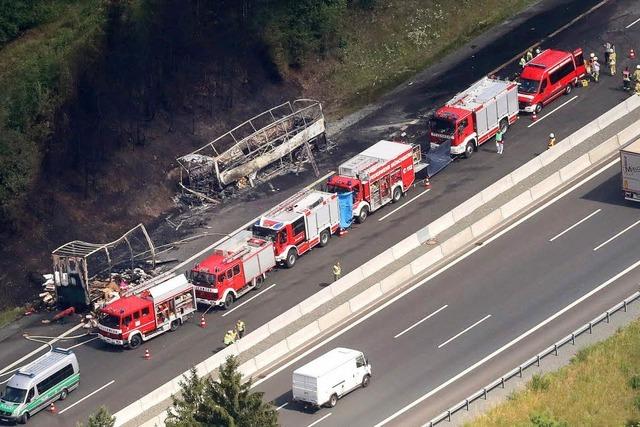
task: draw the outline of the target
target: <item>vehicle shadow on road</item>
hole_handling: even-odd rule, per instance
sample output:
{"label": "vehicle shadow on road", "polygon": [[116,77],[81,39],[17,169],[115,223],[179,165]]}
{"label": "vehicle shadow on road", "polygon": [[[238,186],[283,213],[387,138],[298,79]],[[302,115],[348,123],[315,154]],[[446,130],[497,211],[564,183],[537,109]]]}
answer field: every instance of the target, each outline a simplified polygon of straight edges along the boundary
{"label": "vehicle shadow on road", "polygon": [[286,392],[275,399],[271,402],[274,406],[278,407],[280,411],[288,410],[307,414],[314,414],[322,409],[311,405],[306,405],[302,403],[292,400],[292,394],[290,390]]}
{"label": "vehicle shadow on road", "polygon": [[584,195],[582,198],[588,200],[614,205],[631,207],[635,206],[633,202],[625,200],[621,188],[621,178],[619,173],[618,173],[608,179]]}

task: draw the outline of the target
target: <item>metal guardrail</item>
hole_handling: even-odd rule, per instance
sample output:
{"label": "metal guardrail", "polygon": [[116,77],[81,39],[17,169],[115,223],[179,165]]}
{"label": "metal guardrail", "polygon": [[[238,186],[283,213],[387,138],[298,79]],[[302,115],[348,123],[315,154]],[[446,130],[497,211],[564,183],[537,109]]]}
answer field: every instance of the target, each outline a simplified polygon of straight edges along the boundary
{"label": "metal guardrail", "polygon": [[640,292],[636,292],[630,296],[565,337],[528,360],[500,377],[435,417],[422,427],[431,427],[444,421],[451,421],[451,416],[463,409],[469,411],[469,405],[481,398],[486,400],[488,393],[499,387],[504,388],[507,381],[517,376],[521,379],[524,371],[534,365],[540,367],[540,361],[551,354],[558,355],[558,350],[569,343],[575,345],[576,338],[587,332],[590,334],[593,332],[593,327],[603,322],[609,323],[612,315],[622,310],[626,312],[629,304],[640,299]]}

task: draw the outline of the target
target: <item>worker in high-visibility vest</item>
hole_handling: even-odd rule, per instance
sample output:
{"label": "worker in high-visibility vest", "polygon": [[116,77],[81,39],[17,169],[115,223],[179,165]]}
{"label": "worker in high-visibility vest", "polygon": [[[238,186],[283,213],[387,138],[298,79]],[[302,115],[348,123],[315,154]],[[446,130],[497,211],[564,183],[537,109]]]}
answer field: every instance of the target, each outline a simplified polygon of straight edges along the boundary
{"label": "worker in high-visibility vest", "polygon": [[237,336],[235,331],[234,330],[230,330],[225,334],[223,342],[225,346],[228,346],[232,344],[236,341]]}
{"label": "worker in high-visibility vest", "polygon": [[609,67],[611,76],[614,76],[616,73],[616,64],[617,56],[615,51],[613,51],[609,54],[608,63]]}
{"label": "worker in high-visibility vest", "polygon": [[549,149],[556,145],[556,139],[554,133],[550,133],[548,143],[548,149]]}
{"label": "worker in high-visibility vest", "polygon": [[532,49],[528,49],[526,53],[526,61],[528,62],[532,60],[534,56],[533,53]]}
{"label": "worker in high-visibility vest", "polygon": [[333,267],[333,271],[334,281],[336,281],[340,279],[341,275],[341,266],[339,261],[336,261],[336,262]]}
{"label": "worker in high-visibility vest", "polygon": [[246,327],[244,321],[240,320],[239,319],[236,323],[236,330],[238,338],[240,339],[244,336]]}
{"label": "worker in high-visibility vest", "polygon": [[525,56],[522,56],[519,61],[519,65],[523,68],[524,68],[527,62],[525,58]]}
{"label": "worker in high-visibility vest", "polygon": [[640,95],[640,65],[637,65],[635,70],[632,76],[632,80],[635,84],[635,92]]}

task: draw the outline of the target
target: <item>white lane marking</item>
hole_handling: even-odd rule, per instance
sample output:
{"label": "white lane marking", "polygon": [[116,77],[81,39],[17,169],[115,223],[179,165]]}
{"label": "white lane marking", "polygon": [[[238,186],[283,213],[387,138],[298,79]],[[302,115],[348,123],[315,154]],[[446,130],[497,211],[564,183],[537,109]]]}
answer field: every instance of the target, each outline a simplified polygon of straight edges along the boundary
{"label": "white lane marking", "polygon": [[438,386],[395,413],[375,425],[375,427],[381,426],[403,414],[446,387],[500,354],[543,327],[582,302],[636,268],[640,265],[640,259],[633,264],[576,300],[572,302],[557,312],[548,317],[541,322],[498,349]]}
{"label": "white lane marking", "polygon": [[290,402],[287,402],[281,405],[276,408],[276,411],[278,411],[287,406]]}
{"label": "white lane marking", "polygon": [[490,243],[499,238],[554,203],[619,162],[619,158],[618,158],[605,165],[591,175],[588,176],[526,215],[487,239],[482,246],[475,246],[465,253],[447,264],[383,304],[344,327],[289,361],[285,363],[259,380],[252,384],[253,388],[268,380],[290,366],[368,319],[421,286],[457,264],[473,254],[482,248],[487,247]]}
{"label": "white lane marking", "polygon": [[596,251],[617,238],[637,225],[640,224],[640,220],[639,220],[629,226],[618,233],[601,244],[592,249],[594,250],[592,251]]}
{"label": "white lane marking", "polygon": [[333,413],[329,413],[314,422],[308,425],[307,427],[312,427],[316,425],[330,416]]}
{"label": "white lane marking", "polygon": [[61,414],[72,408],[90,397],[99,392],[105,388],[111,385],[115,382],[115,380],[111,380],[110,382],[106,384],[75,402],[69,406],[59,411],[59,414]]}
{"label": "white lane marking", "polygon": [[222,317],[224,317],[232,313],[232,312],[248,303],[254,299],[258,297],[272,288],[276,286],[276,284],[274,283],[257,294],[250,298],[237,305],[233,308],[229,310],[227,310],[223,315],[222,313]]}
{"label": "white lane marking", "polygon": [[555,112],[569,103],[578,98],[578,95],[575,95],[575,96],[568,100],[551,111],[537,120],[528,125],[527,127],[530,128],[543,120],[554,113]]}
{"label": "white lane marking", "polygon": [[638,18],[638,19],[634,21],[625,27],[625,29],[628,29],[637,23],[640,22],[640,18]]}
{"label": "white lane marking", "polygon": [[85,344],[89,342],[93,341],[100,338],[98,337],[100,336],[96,336],[92,338],[91,338],[80,343],[79,343],[67,348],[67,350],[70,350]]}
{"label": "white lane marking", "polygon": [[491,315],[490,314],[476,322],[457,334],[446,341],[439,345],[438,344],[438,349],[442,348],[443,347],[454,340],[459,337],[473,328],[491,317]]}
{"label": "white lane marking", "polygon": [[64,337],[81,328],[84,324],[80,323],[61,334],[24,356],[9,365],[5,367],[0,370],[0,374],[4,373],[20,363],[41,351],[49,347],[54,343]]}
{"label": "white lane marking", "polygon": [[581,224],[600,212],[601,212],[602,209],[597,209],[597,210],[593,212],[584,218],[569,227],[549,240],[549,242],[552,242],[566,233],[570,231]]}
{"label": "white lane marking", "polygon": [[399,337],[408,332],[430,318],[448,307],[448,305],[444,305],[434,312],[430,314],[424,318],[415,323],[401,332],[394,336],[394,339]]}
{"label": "white lane marking", "polygon": [[[170,274],[180,269],[189,263],[210,250],[219,244],[227,240],[231,236],[256,222],[261,216],[258,216],[244,224],[212,244],[192,256],[161,275],[158,277],[165,277]],[[331,171],[326,174],[304,188],[304,189],[308,189],[313,187],[319,183],[335,173],[335,171]]]}
{"label": "white lane marking", "polygon": [[411,203],[418,198],[427,193],[431,190],[429,188],[421,193],[415,196],[408,201],[402,205],[393,210],[382,217],[378,219],[379,222],[385,219],[399,210],[405,207]]}

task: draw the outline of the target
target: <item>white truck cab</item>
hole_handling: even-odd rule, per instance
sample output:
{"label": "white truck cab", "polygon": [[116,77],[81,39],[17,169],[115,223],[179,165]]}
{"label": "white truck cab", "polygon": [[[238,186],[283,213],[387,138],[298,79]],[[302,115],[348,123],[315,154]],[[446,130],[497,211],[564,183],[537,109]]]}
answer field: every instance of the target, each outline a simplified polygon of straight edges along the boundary
{"label": "white truck cab", "polygon": [[299,368],[293,372],[292,385],[293,400],[319,407],[326,405],[330,407],[335,406],[339,398],[359,387],[368,387],[371,375],[371,366],[361,351],[344,348],[336,348]]}

